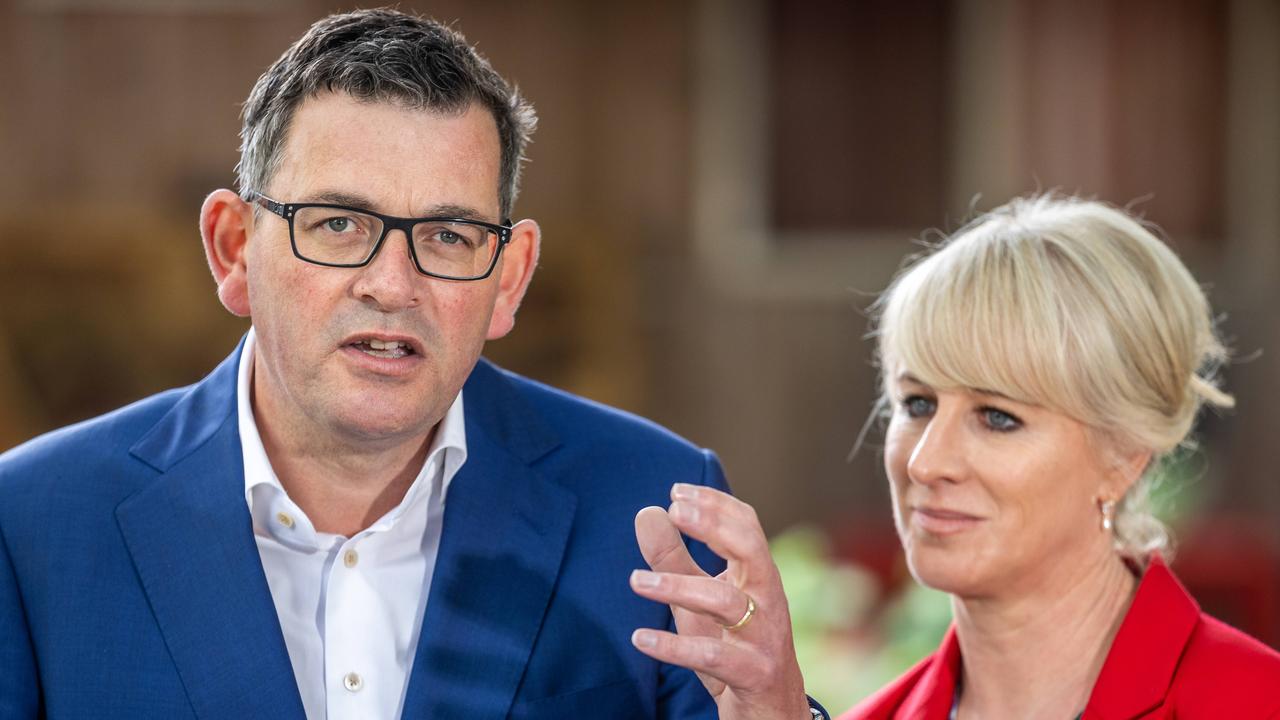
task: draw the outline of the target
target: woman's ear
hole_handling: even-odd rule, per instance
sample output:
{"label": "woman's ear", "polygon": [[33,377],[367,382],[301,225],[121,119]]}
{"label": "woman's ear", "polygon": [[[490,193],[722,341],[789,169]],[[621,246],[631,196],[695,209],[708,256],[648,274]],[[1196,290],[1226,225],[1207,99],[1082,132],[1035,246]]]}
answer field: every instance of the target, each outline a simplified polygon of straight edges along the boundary
{"label": "woman's ear", "polygon": [[1112,448],[1111,454],[1111,464],[1108,482],[1110,494],[1117,501],[1125,496],[1144,475],[1153,459],[1153,454],[1151,450],[1138,448],[1134,446]]}
{"label": "woman's ear", "polygon": [[253,209],[232,190],[220,189],[210,194],[203,203],[200,216],[200,228],[207,259],[218,287],[218,297],[226,309],[235,315],[247,318],[250,314],[246,252],[249,231],[253,221]]}

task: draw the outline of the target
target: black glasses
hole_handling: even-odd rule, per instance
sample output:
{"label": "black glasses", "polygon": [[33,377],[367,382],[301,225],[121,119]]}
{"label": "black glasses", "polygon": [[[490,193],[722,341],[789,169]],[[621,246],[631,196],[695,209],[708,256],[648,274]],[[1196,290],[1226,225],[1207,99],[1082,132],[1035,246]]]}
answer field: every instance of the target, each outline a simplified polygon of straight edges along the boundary
{"label": "black glasses", "polygon": [[502,249],[510,241],[512,226],[452,217],[401,218],[340,205],[319,203],[280,203],[258,192],[250,192],[255,202],[288,222],[293,253],[301,260],[322,266],[350,268],[362,267],[370,263],[379,251],[390,230],[402,230],[407,237],[410,255],[418,272],[425,275],[448,280],[467,281],[484,279],[492,273]]}

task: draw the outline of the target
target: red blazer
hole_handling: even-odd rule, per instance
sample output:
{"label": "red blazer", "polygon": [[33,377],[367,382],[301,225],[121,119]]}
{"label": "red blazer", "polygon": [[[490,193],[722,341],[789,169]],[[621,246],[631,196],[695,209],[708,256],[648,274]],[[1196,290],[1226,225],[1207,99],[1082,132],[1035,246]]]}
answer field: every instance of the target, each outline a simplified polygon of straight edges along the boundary
{"label": "red blazer", "polygon": [[[1157,556],[1152,560],[1139,585],[1132,604],[1118,632],[1083,713],[1083,720],[1103,720],[1175,718],[1197,720],[1280,718],[1280,654],[1255,639],[1201,612],[1196,602]],[[961,664],[959,644],[952,626],[937,652],[836,720],[947,720]]]}

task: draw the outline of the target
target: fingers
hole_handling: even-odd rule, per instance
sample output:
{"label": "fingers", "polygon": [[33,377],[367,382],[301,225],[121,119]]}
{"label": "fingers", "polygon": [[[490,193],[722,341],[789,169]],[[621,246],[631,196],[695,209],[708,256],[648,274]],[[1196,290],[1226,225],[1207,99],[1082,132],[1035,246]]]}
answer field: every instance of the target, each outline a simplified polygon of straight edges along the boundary
{"label": "fingers", "polygon": [[[672,504],[667,512],[655,507],[645,508],[635,517],[636,534],[643,555],[654,571],[637,570],[631,575],[631,587],[639,596],[671,606],[678,633],[641,628],[633,633],[632,642],[639,651],[657,660],[693,669],[716,700],[722,716],[748,718],[804,717],[805,707],[803,678],[796,660],[786,596],[754,509],[729,495],[707,487],[678,484],[671,489]],[[705,543],[711,550],[728,561],[726,571],[713,578],[701,570],[688,552],[681,533]]]}
{"label": "fingers", "polygon": [[668,512],[670,520],[678,530],[703,542],[714,552],[730,562],[731,571],[738,575],[734,579],[742,588],[747,583],[767,583],[776,573],[765,535],[754,510],[751,506],[723,492],[711,488],[677,483],[672,489],[673,502]]}
{"label": "fingers", "polygon": [[689,553],[681,537],[680,530],[673,524],[666,511],[658,507],[646,507],[639,512],[635,519],[635,528],[637,539],[642,555],[653,571],[701,576],[707,576]]}
{"label": "fingers", "polygon": [[745,616],[749,602],[747,594],[731,585],[716,578],[660,573],[638,570],[633,572],[630,581],[632,589],[640,596],[707,616],[723,627],[730,627],[736,624]]}
{"label": "fingers", "polygon": [[[652,569],[663,573],[710,579],[690,555],[680,533],[662,508],[648,507],[638,513],[635,520],[637,539],[643,556]],[[685,610],[673,605],[672,611],[679,632],[688,635],[719,636],[722,627],[712,617]]]}
{"label": "fingers", "polygon": [[639,629],[634,632],[632,638],[633,645],[641,652],[660,661],[678,665],[692,669],[701,674],[712,677],[730,687],[737,688],[748,688],[756,686],[768,679],[773,671],[773,664],[767,657],[751,646],[731,644],[718,639],[696,636],[685,636],[657,630]]}

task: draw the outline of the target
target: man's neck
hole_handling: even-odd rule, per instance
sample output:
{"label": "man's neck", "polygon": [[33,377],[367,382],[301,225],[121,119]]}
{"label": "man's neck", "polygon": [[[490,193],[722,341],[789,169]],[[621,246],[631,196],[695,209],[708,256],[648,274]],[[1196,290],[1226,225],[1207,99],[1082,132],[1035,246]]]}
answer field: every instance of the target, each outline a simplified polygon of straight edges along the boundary
{"label": "man's neck", "polygon": [[1132,598],[1137,582],[1124,563],[1115,553],[1106,547],[1072,573],[1059,571],[1031,592],[1012,597],[974,599],[952,598],[963,663],[963,685],[960,718],[1075,718],[1083,709]]}
{"label": "man's neck", "polygon": [[434,433],[434,429],[424,438],[390,447],[360,452],[344,447],[324,444],[319,448],[308,443],[292,445],[271,430],[270,423],[258,422],[264,448],[273,470],[289,497],[308,517],[317,531],[350,537],[366,529],[401,502],[423,467]]}

